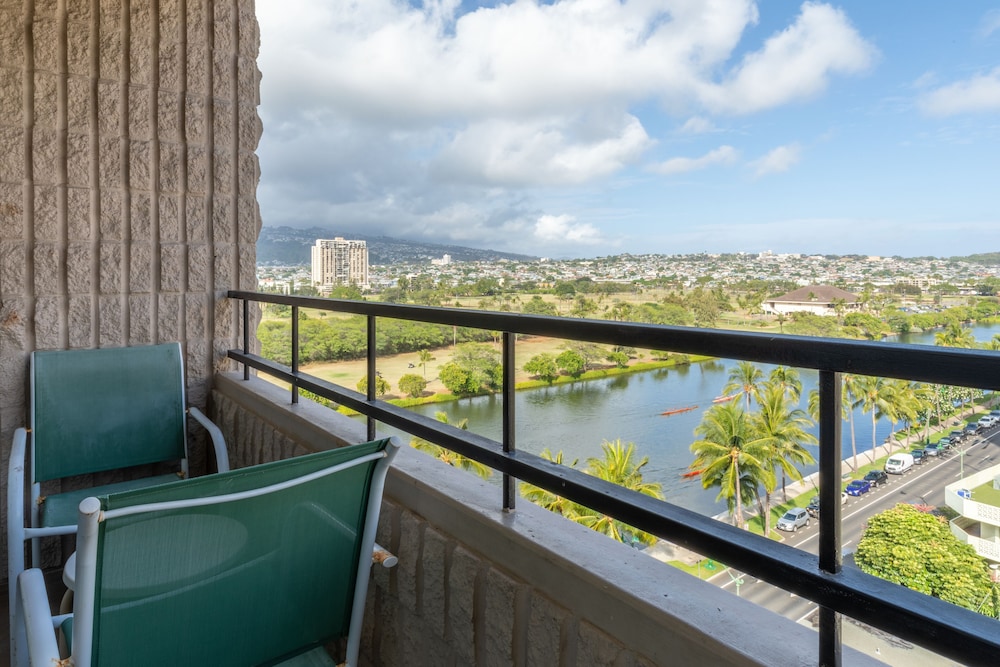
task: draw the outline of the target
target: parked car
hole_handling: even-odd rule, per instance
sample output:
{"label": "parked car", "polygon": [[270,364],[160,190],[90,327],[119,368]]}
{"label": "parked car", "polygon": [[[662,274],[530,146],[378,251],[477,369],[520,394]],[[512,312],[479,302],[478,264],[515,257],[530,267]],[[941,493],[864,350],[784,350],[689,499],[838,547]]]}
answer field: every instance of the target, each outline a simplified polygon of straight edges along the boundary
{"label": "parked car", "polygon": [[927,460],[926,459],[925,453],[923,448],[914,448],[910,453],[914,460],[914,464],[920,464]]}
{"label": "parked car", "polygon": [[954,430],[949,433],[948,437],[953,444],[959,444],[965,439],[966,435],[962,430]]}
{"label": "parked car", "polygon": [[887,459],[884,467],[885,473],[898,474],[903,473],[914,465],[914,457],[908,453],[899,453],[893,455]]}
{"label": "parked car", "polygon": [[938,449],[937,445],[929,445],[923,449],[925,456],[937,456],[940,454],[940,450]]}
{"label": "parked car", "polygon": [[936,443],[939,450],[943,452],[950,449],[954,444],[949,437],[943,437]]}
{"label": "parked car", "polygon": [[980,418],[977,423],[980,426],[984,429],[989,429],[996,425],[997,418],[987,415]]}
{"label": "parked car", "polygon": [[861,479],[863,480],[854,480],[849,483],[846,488],[846,493],[853,496],[859,496],[870,491],[871,485],[868,481]]}
{"label": "parked car", "polygon": [[971,437],[980,433],[982,429],[977,423],[970,423],[964,427],[964,431],[966,435]]}
{"label": "parked car", "polygon": [[[815,494],[811,499],[806,509],[810,516],[817,519],[819,515],[819,496]],[[842,491],[841,494],[841,504],[845,504],[847,502],[848,496],[846,492]]]}
{"label": "parked car", "polygon": [[873,487],[888,483],[889,479],[887,473],[881,470],[872,470],[865,475],[864,480],[868,482]]}
{"label": "parked car", "polygon": [[991,410],[989,414],[995,417],[999,420],[1000,420],[1000,410]]}
{"label": "parked car", "polygon": [[808,512],[805,508],[792,508],[785,513],[777,523],[777,529],[791,532],[795,532],[800,527],[805,526],[809,526],[810,522],[810,516]]}

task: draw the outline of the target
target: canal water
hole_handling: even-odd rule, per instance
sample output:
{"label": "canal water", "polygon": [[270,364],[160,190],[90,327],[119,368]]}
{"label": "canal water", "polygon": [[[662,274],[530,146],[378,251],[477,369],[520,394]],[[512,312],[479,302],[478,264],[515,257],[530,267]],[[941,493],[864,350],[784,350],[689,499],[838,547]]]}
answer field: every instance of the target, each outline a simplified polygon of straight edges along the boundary
{"label": "canal water", "polygon": [[[601,457],[601,442],[617,440],[635,443],[637,456],[650,458],[643,471],[644,479],[661,483],[668,501],[709,516],[726,511],[725,503],[716,499],[717,489],[703,489],[699,478],[682,478],[692,459],[690,445],[694,440],[694,430],[715,398],[721,394],[734,360],[718,359],[683,367],[651,371],[516,392],[516,448],[538,454],[547,448],[554,454],[562,451],[564,463],[578,462],[577,467],[584,468],[588,457]],[[467,418],[469,430],[498,441],[502,438],[501,414],[502,400],[497,396],[481,396],[447,403],[414,407],[414,411],[431,416],[443,410],[452,424]],[[858,455],[872,447],[871,415],[857,411],[853,418]],[[800,408],[805,409],[809,392],[817,386],[817,372],[800,370],[803,387]],[[1000,324],[973,326],[972,330],[978,341],[985,342],[1000,332]],[[910,334],[897,341],[913,344],[934,344],[934,332]],[[844,422],[842,449],[844,459],[851,456],[850,424]],[[882,442],[891,430],[887,419],[876,423],[875,442]],[[665,410],[697,406],[694,410],[663,416]],[[800,467],[804,475],[816,471],[816,464]],[[759,365],[766,376],[774,366]],[[814,458],[818,458],[818,446],[811,447]]]}

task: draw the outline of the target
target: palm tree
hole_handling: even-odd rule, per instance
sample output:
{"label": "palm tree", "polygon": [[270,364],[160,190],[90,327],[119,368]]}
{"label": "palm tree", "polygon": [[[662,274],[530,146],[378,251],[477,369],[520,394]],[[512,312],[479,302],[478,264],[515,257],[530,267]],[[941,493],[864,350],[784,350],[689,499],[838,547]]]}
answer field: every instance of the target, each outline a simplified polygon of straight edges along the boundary
{"label": "palm tree", "polygon": [[879,418],[887,416],[895,420],[896,410],[894,391],[894,386],[885,378],[869,376],[859,376],[857,383],[857,396],[855,407],[861,406],[863,413],[871,413],[872,427],[872,449],[870,455],[872,463],[874,460],[874,453],[877,446],[876,437],[876,425]]}
{"label": "palm tree", "polygon": [[726,383],[722,391],[724,395],[734,391],[744,394],[746,403],[746,411],[750,412],[751,402],[751,397],[756,397],[764,380],[763,372],[754,364],[749,361],[742,360],[730,369]]}
{"label": "palm tree", "polygon": [[[643,481],[641,469],[649,463],[648,457],[644,457],[636,463],[634,459],[635,447],[633,442],[623,443],[620,438],[611,442],[606,440],[602,444],[603,458],[592,457],[587,460],[586,473],[644,495],[663,500],[662,487],[660,483]],[[573,520],[624,543],[624,535],[632,535],[632,540],[648,544],[655,542],[655,536],[626,525],[610,517],[580,506],[576,506],[576,515]]]}
{"label": "palm tree", "polygon": [[[551,511],[572,519],[575,514],[576,504],[561,496],[526,482],[522,482],[519,489],[520,495],[531,502]],[[561,450],[554,456],[549,449],[545,447],[540,454],[541,458],[563,465],[563,453]],[[570,467],[575,467],[578,461],[574,460]]]}
{"label": "palm tree", "polygon": [[838,324],[843,324],[843,319],[846,308],[846,299],[842,298],[836,298],[831,301],[831,303],[836,315]]}
{"label": "palm tree", "polygon": [[744,528],[743,511],[744,498],[753,501],[760,485],[773,486],[774,474],[768,464],[770,449],[767,443],[760,437],[747,413],[735,402],[715,405],[706,412],[694,433],[701,438],[691,445],[691,450],[695,457],[689,468],[700,472],[703,488],[720,487],[718,498],[726,498],[730,514],[737,527]]}
{"label": "palm tree", "polygon": [[[817,440],[815,436],[805,430],[813,424],[802,409],[790,408],[784,392],[779,386],[773,385],[766,388],[760,400],[760,410],[752,416],[756,430],[771,449],[770,463],[774,472],[781,471],[781,485],[784,503],[788,500],[785,486],[786,476],[796,481],[802,479],[802,474],[795,465],[812,463],[816,460],[803,444],[816,444]],[[768,491],[764,517],[769,517],[770,495]],[[765,535],[769,528],[765,523]]]}
{"label": "palm tree", "polygon": [[428,349],[424,349],[419,351],[418,356],[420,365],[422,366],[424,378],[426,379],[426,366],[428,362],[435,360],[435,358]]}
{"label": "palm tree", "polygon": [[[944,331],[935,334],[935,345],[947,347],[966,348],[972,348],[976,346],[975,336],[970,330],[962,327],[960,322],[953,321],[946,325]],[[959,397],[962,403],[961,411],[964,410],[967,392],[959,392]]]}
{"label": "palm tree", "polygon": [[800,400],[802,388],[802,384],[798,370],[794,368],[782,366],[778,366],[771,371],[768,379],[768,383],[779,387],[788,399],[796,403]]}
{"label": "palm tree", "polygon": [[947,347],[968,348],[975,347],[976,343],[974,334],[968,329],[962,327],[960,322],[953,321],[946,325],[945,330],[935,334],[935,345]]}
{"label": "palm tree", "polygon": [[[484,479],[489,479],[492,475],[492,469],[484,464],[469,458],[443,447],[420,438],[415,437],[410,440],[410,445],[414,448],[429,454],[450,465],[476,474]],[[447,413],[439,411],[435,415],[436,419],[445,424],[449,424]],[[468,430],[468,419],[464,419],[454,426],[463,430]]]}

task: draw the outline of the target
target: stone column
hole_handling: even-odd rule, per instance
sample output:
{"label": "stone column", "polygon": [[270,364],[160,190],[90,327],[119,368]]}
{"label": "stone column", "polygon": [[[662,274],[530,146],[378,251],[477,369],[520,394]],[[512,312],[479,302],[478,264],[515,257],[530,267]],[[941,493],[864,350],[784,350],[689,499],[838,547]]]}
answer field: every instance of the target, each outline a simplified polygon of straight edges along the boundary
{"label": "stone column", "polygon": [[260,173],[255,151],[262,130],[257,111],[260,78],[256,60],[260,37],[252,0],[0,0],[0,445],[4,467],[14,428],[25,425],[28,356],[32,350],[112,347],[180,340],[185,352],[189,403],[205,407],[214,371],[229,367],[224,351],[241,344],[239,313],[225,297],[226,289],[255,289],[255,245],[261,222],[255,196]]}

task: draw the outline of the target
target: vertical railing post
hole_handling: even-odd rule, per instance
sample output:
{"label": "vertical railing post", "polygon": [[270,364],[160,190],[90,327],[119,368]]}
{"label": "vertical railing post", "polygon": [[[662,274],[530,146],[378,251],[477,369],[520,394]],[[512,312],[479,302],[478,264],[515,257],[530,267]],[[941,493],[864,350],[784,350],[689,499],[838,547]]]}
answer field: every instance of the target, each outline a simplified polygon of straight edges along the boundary
{"label": "vertical railing post", "polygon": [[[502,446],[505,453],[516,452],[515,434],[515,342],[516,334],[504,331],[503,336],[503,351],[502,356],[503,382],[502,405],[503,409]],[[516,480],[507,473],[503,473],[503,510],[515,510],[516,486]]]}
{"label": "vertical railing post", "polygon": [[[841,481],[842,467],[841,437],[842,411],[842,382],[840,373],[829,371],[819,371],[819,508],[819,566],[822,571],[832,574],[840,573],[842,565]],[[819,664],[823,667],[840,667],[842,660],[842,632],[840,615],[833,610],[820,606],[819,611]]]}
{"label": "vertical railing post", "polygon": [[[293,375],[297,376],[299,368],[299,307],[293,304],[291,314],[292,318],[291,329],[291,366]],[[299,391],[296,377],[296,381],[292,383],[291,390],[292,394],[291,399],[292,404],[298,404]]]}
{"label": "vertical railing post", "polygon": [[[376,397],[376,317],[373,315],[367,315],[367,386],[366,397],[369,402],[373,402]],[[367,416],[367,434],[368,440],[374,440],[376,436],[376,422],[373,417]]]}
{"label": "vertical railing post", "polygon": [[[250,300],[244,297],[242,311],[243,323],[243,354],[249,354],[249,304]],[[249,365],[244,364],[244,381],[249,381],[250,374]]]}

